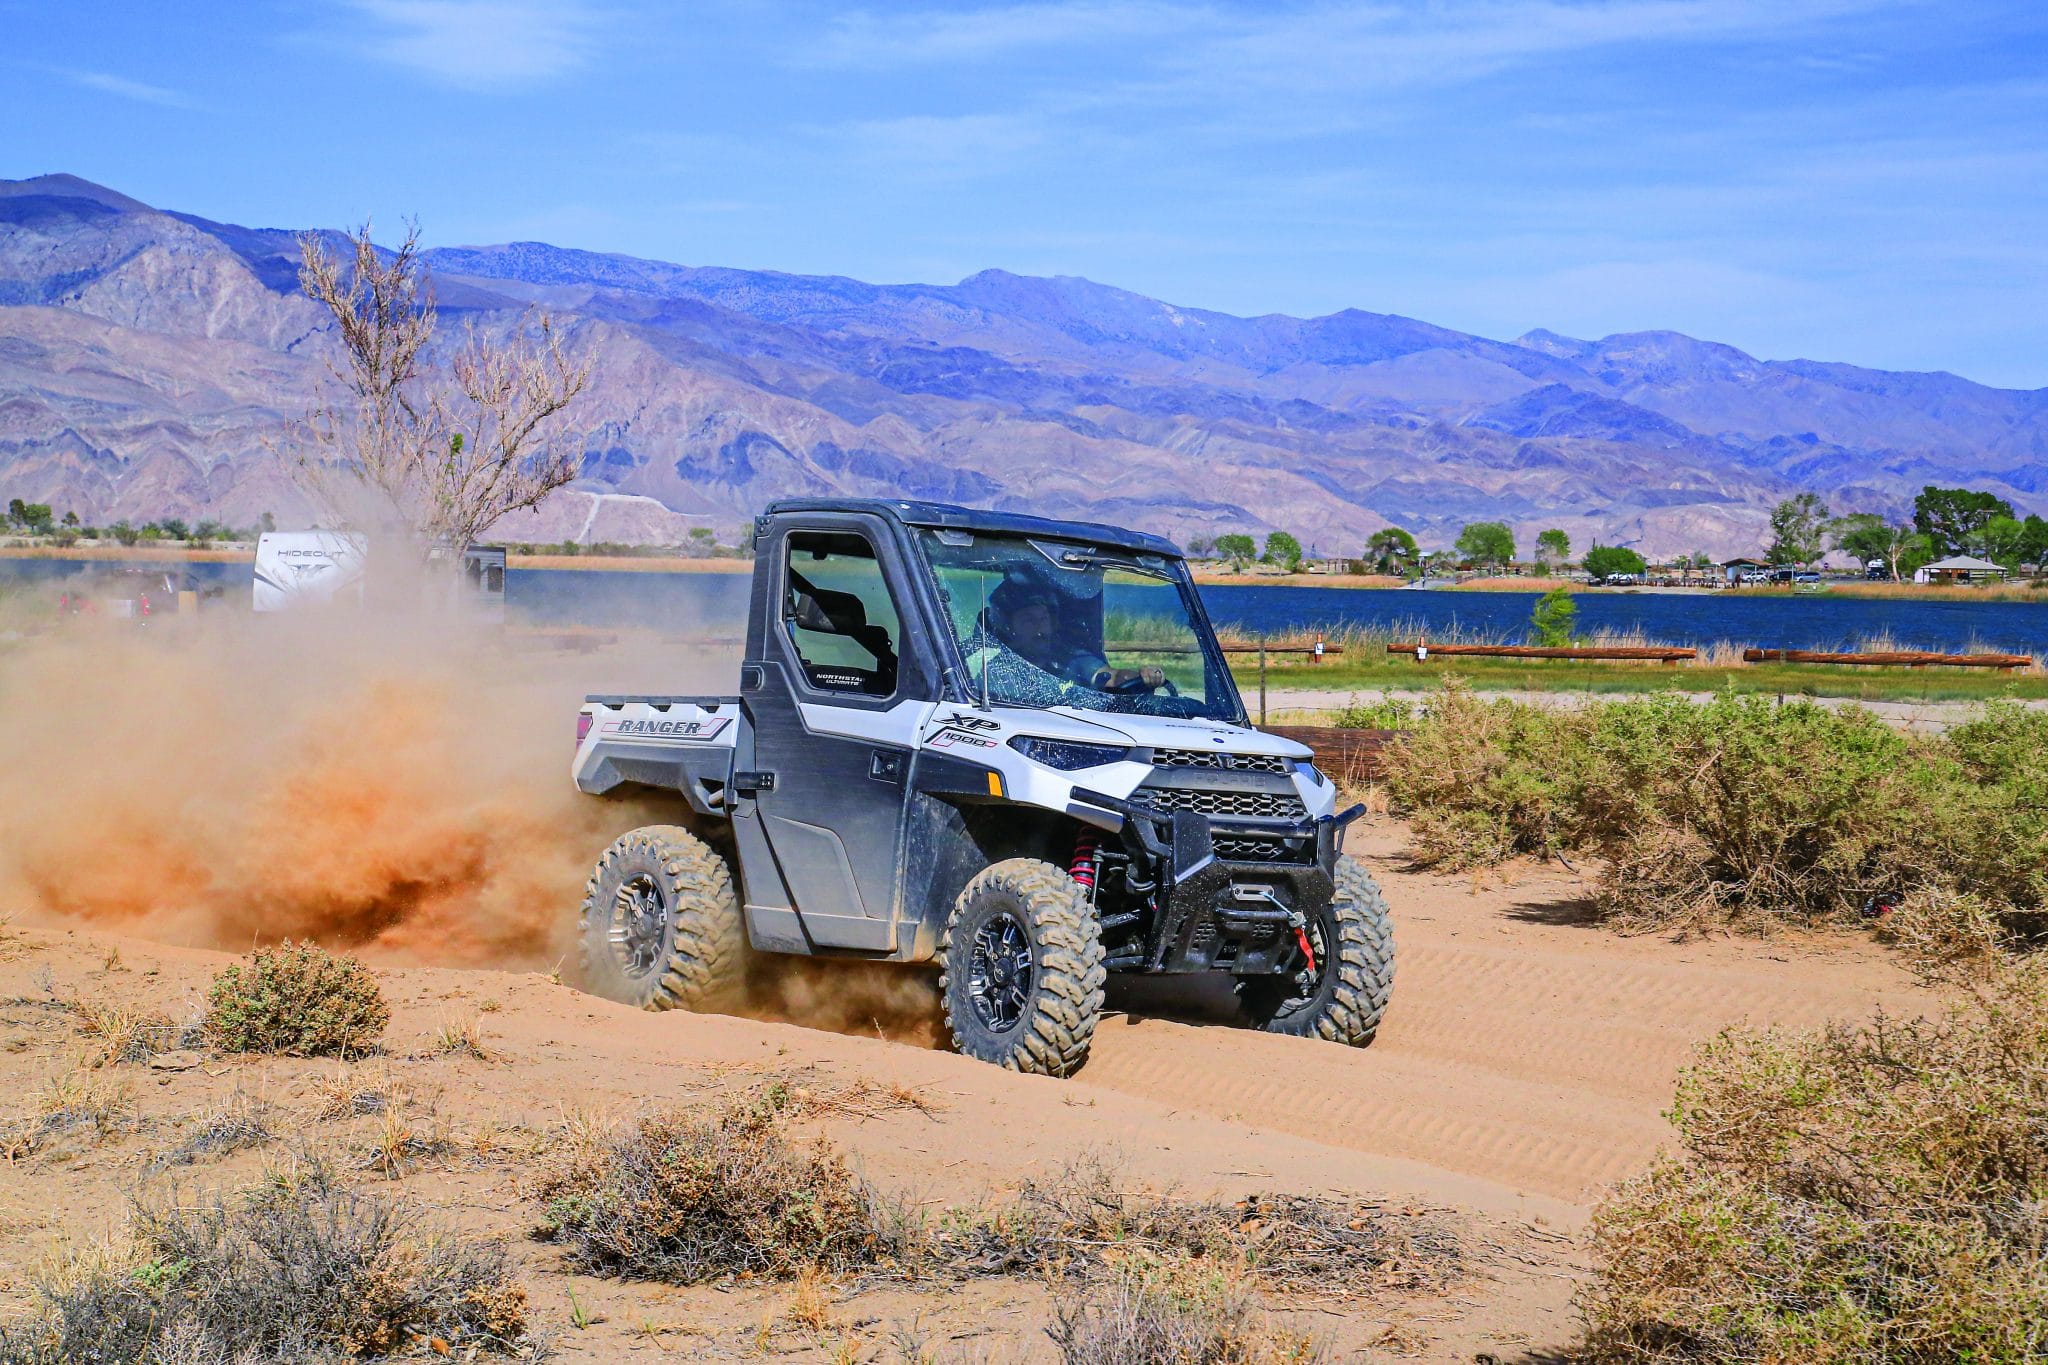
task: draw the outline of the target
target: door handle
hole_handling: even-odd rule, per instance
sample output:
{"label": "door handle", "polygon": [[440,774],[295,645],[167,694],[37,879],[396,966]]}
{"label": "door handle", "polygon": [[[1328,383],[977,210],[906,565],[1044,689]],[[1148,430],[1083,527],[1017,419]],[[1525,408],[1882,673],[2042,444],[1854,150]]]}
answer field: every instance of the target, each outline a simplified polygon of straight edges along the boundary
{"label": "door handle", "polygon": [[744,797],[754,796],[761,792],[775,790],[775,774],[771,771],[739,771],[734,773],[732,785],[736,793]]}
{"label": "door handle", "polygon": [[876,750],[871,755],[869,775],[872,779],[899,784],[903,779],[904,771],[904,754],[894,751]]}

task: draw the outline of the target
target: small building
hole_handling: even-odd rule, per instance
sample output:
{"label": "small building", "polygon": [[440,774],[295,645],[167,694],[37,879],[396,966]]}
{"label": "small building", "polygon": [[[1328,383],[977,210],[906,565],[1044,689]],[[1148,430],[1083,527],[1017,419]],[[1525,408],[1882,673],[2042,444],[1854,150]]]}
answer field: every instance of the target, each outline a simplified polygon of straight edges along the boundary
{"label": "small building", "polygon": [[1929,563],[1915,573],[1915,581],[1945,584],[1966,584],[1988,581],[2002,581],[2008,572],[2001,566],[1976,557],[1963,555],[1951,557]]}
{"label": "small building", "polygon": [[1770,567],[1768,561],[1747,557],[1738,557],[1721,563],[1719,567],[1726,582],[1730,584],[1738,583],[1753,575],[1767,573]]}

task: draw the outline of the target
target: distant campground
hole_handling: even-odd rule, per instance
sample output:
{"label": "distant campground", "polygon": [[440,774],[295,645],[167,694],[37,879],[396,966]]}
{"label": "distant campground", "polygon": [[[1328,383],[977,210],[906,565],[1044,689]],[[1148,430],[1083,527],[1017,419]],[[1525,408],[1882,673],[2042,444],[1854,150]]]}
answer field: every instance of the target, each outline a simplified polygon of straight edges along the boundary
{"label": "distant campground", "polygon": [[[1889,647],[1947,652],[1994,651],[2048,655],[2048,604],[1957,597],[1953,600],[1857,598],[1826,593],[1781,596],[1584,593],[1577,597],[1577,631],[1589,635],[1608,633],[1706,649],[1717,644],[1808,650],[1854,649],[1878,639]],[[1217,625],[1247,632],[1297,633],[1315,628],[1413,632],[1427,638],[1520,641],[1529,631],[1532,596],[1525,592],[1437,592],[1388,589],[1208,583],[1199,591]],[[558,627],[659,628],[665,623],[682,636],[736,641],[743,629],[749,579],[744,572],[723,573],[513,568],[507,574],[506,601],[515,619]],[[223,601],[246,608],[253,578],[249,562],[231,562],[184,565],[195,587],[219,587]],[[51,584],[95,566],[86,559],[0,559],[0,584]]]}

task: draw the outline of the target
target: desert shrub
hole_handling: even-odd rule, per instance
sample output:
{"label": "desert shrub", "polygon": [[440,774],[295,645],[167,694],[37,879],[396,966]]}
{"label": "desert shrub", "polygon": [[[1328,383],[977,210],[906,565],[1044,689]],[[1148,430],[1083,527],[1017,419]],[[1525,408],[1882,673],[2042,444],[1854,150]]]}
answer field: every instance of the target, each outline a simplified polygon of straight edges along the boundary
{"label": "desert shrub", "polygon": [[1762,926],[1790,917],[1810,922],[1875,923],[1915,952],[1949,963],[1970,956],[1969,943],[2015,949],[2048,939],[2048,715],[1999,701],[1940,738],[1904,735],[1864,708],[1723,693],[1703,703],[1668,695],[1632,698],[1561,712],[1506,700],[1483,702],[1451,684],[1384,755],[1389,794],[1412,821],[1414,852],[1422,862],[1457,867],[1489,864],[1519,854],[1591,853],[1603,860],[1598,903],[1623,928]]}
{"label": "desert shrub", "polygon": [[806,1144],[787,1134],[780,1105],[773,1097],[755,1096],[701,1117],[682,1110],[655,1113],[611,1131],[574,1134],[533,1187],[544,1211],[536,1236],[568,1245],[571,1263],[590,1272],[693,1284],[734,1272],[789,1278],[808,1265],[841,1270],[897,1253],[904,1236],[873,1190],[851,1172],[843,1156],[820,1139]]}
{"label": "desert shrub", "polygon": [[2048,970],[2030,963],[2001,970],[1991,985],[1938,1020],[1889,1020],[1804,1034],[1726,1034],[1706,1047],[1681,1079],[1672,1112],[1682,1150],[1619,1189],[1594,1215],[1595,1276],[1581,1296],[1591,1358],[1603,1361],[1771,1362],[2019,1362],[2048,1356],[2048,1204]]}
{"label": "desert shrub", "polygon": [[1521,705],[1508,700],[1482,701],[1463,685],[1452,680],[1431,700],[1422,723],[1382,751],[1383,778],[1396,805],[1411,815],[1414,853],[1424,864],[1460,867],[1490,864],[1518,854],[1551,854],[1570,846],[1575,836],[1571,825],[1578,787],[1575,763],[1589,725],[1584,714]]}
{"label": "desert shrub", "polygon": [[0,1363],[184,1361],[293,1362],[387,1356],[438,1343],[439,1352],[509,1351],[525,1337],[526,1303],[501,1245],[442,1232],[395,1205],[346,1190],[317,1175],[187,1205],[143,1199],[134,1207],[130,1246],[68,1262],[37,1285],[34,1312],[0,1329]]}
{"label": "desert shrub", "polygon": [[332,955],[313,943],[288,943],[257,951],[248,964],[231,964],[216,977],[210,989],[206,1029],[209,1039],[224,1050],[281,1053],[295,1056],[364,1054],[375,1046],[389,1020],[389,1010],[373,975],[355,958]]}
{"label": "desert shrub", "polygon": [[1651,697],[1606,704],[1591,712],[1586,756],[1580,768],[1574,840],[1608,859],[1600,901],[1612,918],[1631,926],[1740,921],[1789,914],[1810,918],[1857,917],[1875,894],[1897,890],[1903,872],[1900,854],[1913,846],[1929,780],[1910,740],[1867,711],[1727,693],[1700,705],[1678,696]]}
{"label": "desert shrub", "polygon": [[1339,711],[1334,722],[1339,728],[1396,730],[1408,728],[1418,720],[1419,709],[1414,702],[1398,696],[1383,695],[1369,702],[1354,699]]}
{"label": "desert shrub", "polygon": [[1065,1365],[1307,1365],[1325,1359],[1325,1351],[1310,1337],[1274,1322],[1243,1278],[1213,1264],[1183,1259],[1134,1258],[1093,1274],[1074,1292],[1056,1294],[1050,1335]]}

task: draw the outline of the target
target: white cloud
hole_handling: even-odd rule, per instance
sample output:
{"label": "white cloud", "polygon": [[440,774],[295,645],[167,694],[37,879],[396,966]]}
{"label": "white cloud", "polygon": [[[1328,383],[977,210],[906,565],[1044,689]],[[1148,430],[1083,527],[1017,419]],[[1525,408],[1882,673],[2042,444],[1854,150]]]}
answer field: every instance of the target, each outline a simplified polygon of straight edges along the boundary
{"label": "white cloud", "polygon": [[582,66],[590,58],[597,15],[573,0],[345,0],[373,29],[363,44],[366,51],[378,59],[465,89],[492,89],[553,78]]}
{"label": "white cloud", "polygon": [[187,96],[177,91],[103,72],[83,70],[68,70],[63,73],[67,78],[84,87],[123,98],[168,107],[181,108],[190,107],[191,101]]}

